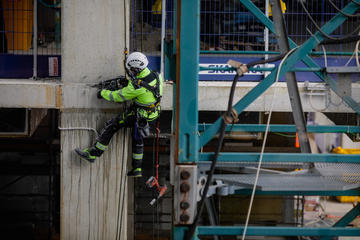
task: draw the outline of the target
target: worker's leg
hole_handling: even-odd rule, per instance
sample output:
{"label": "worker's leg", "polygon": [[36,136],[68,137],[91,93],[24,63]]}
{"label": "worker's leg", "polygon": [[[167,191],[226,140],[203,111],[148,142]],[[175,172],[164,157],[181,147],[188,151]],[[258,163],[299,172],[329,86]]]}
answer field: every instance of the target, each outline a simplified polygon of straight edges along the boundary
{"label": "worker's leg", "polygon": [[107,149],[109,143],[114,134],[121,128],[128,126],[128,125],[135,120],[133,120],[134,116],[133,112],[127,112],[129,113],[124,113],[107,121],[104,127],[101,131],[95,142],[94,146],[87,148],[86,148],[82,150],[78,148],[74,150],[79,156],[91,162],[94,162],[96,158],[97,157],[101,156],[103,152]]}
{"label": "worker's leg", "polygon": [[142,175],[142,163],[144,147],[143,137],[139,134],[138,129],[134,122],[133,134],[132,145],[132,170],[128,172],[128,176],[133,177],[141,177]]}

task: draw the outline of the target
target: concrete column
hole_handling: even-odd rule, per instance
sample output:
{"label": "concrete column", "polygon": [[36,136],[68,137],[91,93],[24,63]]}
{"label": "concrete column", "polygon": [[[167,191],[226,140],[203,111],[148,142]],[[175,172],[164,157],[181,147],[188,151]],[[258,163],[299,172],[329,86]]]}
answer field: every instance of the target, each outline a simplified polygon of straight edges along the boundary
{"label": "concrete column", "polygon": [[[127,202],[128,194],[127,187],[128,179],[126,176],[128,165],[128,154],[130,140],[127,132],[130,130],[120,130],[118,134],[114,137],[109,145],[109,149],[99,158],[94,163],[90,163],[78,157],[72,150],[76,147],[86,147],[93,143],[95,138],[94,132],[83,130],[68,130],[62,131],[61,140],[61,239],[127,239],[126,235],[127,233],[126,225],[127,219]],[[61,116],[61,126],[66,128],[76,126],[100,128],[105,120],[111,117],[114,114],[90,111],[85,112],[62,111]]]}
{"label": "concrete column", "polygon": [[[129,5],[128,0],[89,1],[85,0],[63,0],[62,5],[62,84],[61,121],[60,125],[62,128],[81,127],[95,128],[99,132],[106,120],[122,112],[122,104],[112,104],[96,98],[96,89],[89,87],[95,83],[124,74],[123,62],[124,58],[123,52],[126,45],[129,41],[125,39],[129,34],[125,32],[125,23],[129,23]],[[127,239],[127,217],[128,179],[126,175],[129,157],[130,135],[128,130],[120,130],[113,138],[107,151],[92,164],[79,158],[72,150],[77,147],[86,148],[95,142],[95,135],[92,131],[78,130],[67,130],[61,132],[61,239]]]}

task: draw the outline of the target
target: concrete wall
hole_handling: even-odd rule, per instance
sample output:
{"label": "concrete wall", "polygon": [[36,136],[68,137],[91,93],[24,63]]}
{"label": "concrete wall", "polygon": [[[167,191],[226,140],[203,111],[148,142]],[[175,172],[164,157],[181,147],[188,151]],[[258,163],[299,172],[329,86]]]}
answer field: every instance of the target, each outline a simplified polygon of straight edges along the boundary
{"label": "concrete wall", "polygon": [[[99,158],[94,163],[90,163],[78,157],[72,150],[76,147],[86,147],[94,142],[95,135],[93,132],[82,130],[66,131],[62,131],[61,139],[61,239],[127,239],[127,203],[128,193],[127,189],[128,181],[126,174],[128,166],[128,156],[130,139],[128,137],[128,130],[121,130],[112,140],[107,151]],[[113,115],[92,111],[79,113],[70,111],[61,113],[61,123],[62,127],[83,126],[81,127],[91,126],[98,129],[102,126],[104,121]]]}
{"label": "concrete wall", "polygon": [[[126,18],[128,18],[129,5],[127,0],[90,1],[86,0],[63,0],[62,5],[62,100],[60,108],[61,112],[61,128],[82,127],[88,127],[100,130],[106,120],[122,111],[122,106],[118,104],[113,104],[96,99],[96,89],[89,87],[94,83],[117,76],[124,73],[123,62],[125,44],[129,42],[124,37],[130,35],[125,30],[124,14],[127,10]],[[94,143],[95,139],[94,133],[82,130],[63,130],[61,136],[61,239],[128,239],[127,232],[127,216],[128,180],[126,176],[130,142],[128,130],[120,130],[113,138],[107,151],[95,163],[91,164],[75,155],[73,151],[76,147],[84,148]],[[126,1],[126,6],[124,9],[124,1]]]}

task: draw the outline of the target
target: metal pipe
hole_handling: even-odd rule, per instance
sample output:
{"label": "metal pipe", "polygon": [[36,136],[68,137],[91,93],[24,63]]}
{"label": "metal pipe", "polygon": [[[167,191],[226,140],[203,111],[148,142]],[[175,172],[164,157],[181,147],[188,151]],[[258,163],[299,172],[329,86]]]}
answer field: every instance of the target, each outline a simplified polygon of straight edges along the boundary
{"label": "metal pipe", "polygon": [[37,14],[37,0],[34,0],[33,5],[34,5],[33,10],[33,74],[32,78],[35,79],[37,79],[37,55],[38,47],[37,43],[38,39],[38,31]]}
{"label": "metal pipe", "polygon": [[85,127],[70,127],[66,128],[58,127],[59,130],[71,130],[69,131],[74,130],[85,130],[92,131],[96,134],[96,138],[99,134],[96,130],[97,129]]}

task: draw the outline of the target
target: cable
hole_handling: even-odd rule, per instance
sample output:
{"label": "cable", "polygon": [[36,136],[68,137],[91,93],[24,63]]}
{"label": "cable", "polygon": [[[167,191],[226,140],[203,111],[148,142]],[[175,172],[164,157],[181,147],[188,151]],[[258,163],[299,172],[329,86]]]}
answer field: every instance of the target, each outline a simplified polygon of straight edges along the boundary
{"label": "cable", "polygon": [[356,15],[350,14],[348,14],[344,12],[339,8],[337,7],[335,3],[331,0],[328,0],[333,7],[339,12],[342,14],[347,17],[360,17],[360,14],[354,14]]}
{"label": "cable", "polygon": [[322,30],[318,25],[315,20],[314,20],[309,12],[302,1],[299,1],[303,9],[304,10],[308,17],[314,25],[319,32],[326,38],[337,41],[342,41],[349,38],[349,37],[353,37],[353,34],[357,32],[360,28],[360,25],[351,33],[341,38],[338,38],[332,37],[324,32]]}
{"label": "cable", "polygon": [[[359,39],[356,44],[355,47],[355,48],[352,55],[348,61],[346,62],[345,66],[349,66],[348,65],[351,61],[354,56],[356,56],[356,62],[358,67],[360,66],[358,53],[359,49],[360,39]],[[360,32],[359,30],[358,36],[360,37]]]}
{"label": "cable", "polygon": [[273,134],[285,137],[291,138],[295,138],[296,136],[296,135],[282,134],[284,133],[273,132]]}
{"label": "cable", "polygon": [[[334,40],[328,39],[329,40],[325,40],[320,44],[327,45],[337,44],[342,43],[340,44],[350,43],[360,40],[360,36],[351,36],[345,39]],[[360,28],[357,28],[357,30],[360,30]]]}
{"label": "cable", "polygon": [[262,60],[258,60],[247,63],[246,66],[249,68],[259,64],[263,64],[272,62],[277,61],[283,59],[283,57],[287,54],[285,53],[280,55],[279,55],[275,57],[270,58]]}
{"label": "cable", "polygon": [[313,91],[315,90],[311,90],[310,93],[310,97],[309,99],[310,105],[312,108],[313,109],[317,112],[322,112],[326,110],[329,106],[329,103],[326,103],[324,108],[320,109],[316,108],[313,104],[312,98],[313,96]]}
{"label": "cable", "polygon": [[359,5],[360,7],[360,3],[359,3],[354,0],[350,0],[357,5]]}
{"label": "cable", "polygon": [[322,44],[316,36],[306,27],[306,29],[313,38],[314,36],[314,38],[322,48],[324,55],[324,63],[326,69],[327,67],[327,57],[326,50],[324,46],[324,44]]}
{"label": "cable", "polygon": [[[222,119],[220,130],[219,141],[216,151],[214,155],[214,158],[211,164],[210,171],[208,174],[207,180],[205,185],[199,205],[198,210],[193,222],[186,233],[184,239],[188,240],[192,239],[193,236],[196,229],[196,226],[201,216],[205,201],[211,181],[212,181],[212,177],[214,173],[219,153],[222,147],[227,123]],[[236,74],[233,80],[230,92],[227,111],[225,114],[227,117],[231,117],[232,107],[235,89],[239,76],[240,75]]]}
{"label": "cable", "polygon": [[[276,85],[275,88],[272,99],[271,106],[268,117],[267,122],[264,138],[262,146],[257,170],[251,195],[249,207],[245,224],[242,237],[242,240],[245,240],[246,233],[250,216],[251,211],[255,194],[255,192],[258,180],[262,162],[265,147],[270,126],[270,121],[274,104],[274,101],[277,88],[276,89]],[[287,52],[285,56],[282,60],[279,65],[278,70],[276,75],[275,84],[278,82],[279,77],[281,68],[284,62],[292,52],[293,52],[299,47],[297,47]]]}
{"label": "cable", "polygon": [[95,131],[97,130],[93,128],[81,127],[72,127],[64,128],[58,127],[59,130],[84,130],[93,131],[96,135],[96,137],[99,135],[97,131]]}

